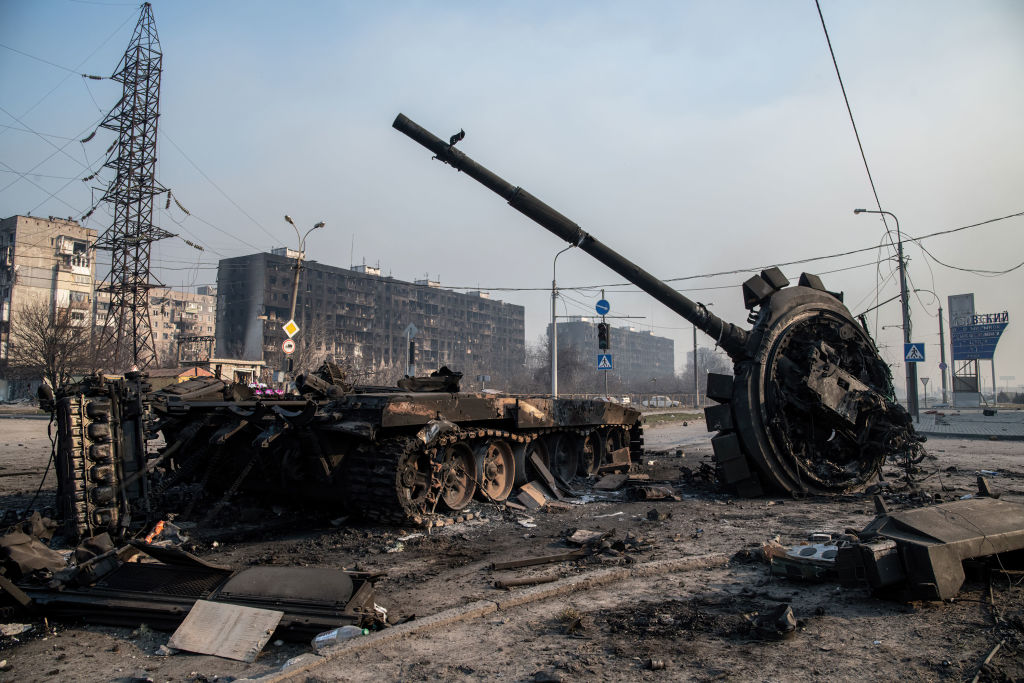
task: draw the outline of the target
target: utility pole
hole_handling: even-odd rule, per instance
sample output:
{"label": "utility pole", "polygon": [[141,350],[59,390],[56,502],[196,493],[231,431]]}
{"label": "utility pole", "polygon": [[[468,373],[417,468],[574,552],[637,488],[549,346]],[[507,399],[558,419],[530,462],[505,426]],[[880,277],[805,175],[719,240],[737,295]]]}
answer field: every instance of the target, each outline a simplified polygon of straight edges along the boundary
{"label": "utility pole", "polygon": [[697,329],[694,325],[693,332],[693,349],[694,371],[694,390],[695,400],[694,407],[695,409],[699,408],[699,391],[698,368],[697,343]]}
{"label": "utility pole", "polygon": [[994,351],[993,355],[990,360],[991,364],[992,379],[993,385],[993,406],[997,403],[998,394],[998,390],[996,382],[996,373],[994,363]]}
{"label": "utility pole", "polygon": [[942,393],[942,403],[947,404],[947,369],[944,336],[943,309],[940,304],[938,309],[939,329],[940,365]]}
{"label": "utility pole", "polygon": [[[606,398],[608,395],[608,371],[604,371],[604,394]],[[605,300],[605,291],[603,288],[601,291],[601,300]],[[606,324],[606,316],[602,313],[602,323]],[[610,330],[609,332],[609,343],[610,341]]]}
{"label": "utility pole", "polygon": [[[900,281],[901,300],[904,342],[908,345],[912,341],[910,312],[906,270],[901,233],[898,219],[892,212],[861,209],[854,209],[855,214],[866,213],[887,215],[892,217],[896,224],[898,265]],[[916,421],[919,417],[917,379],[917,362],[909,362],[904,359],[906,373],[905,378],[907,389],[907,409],[912,418]]]}

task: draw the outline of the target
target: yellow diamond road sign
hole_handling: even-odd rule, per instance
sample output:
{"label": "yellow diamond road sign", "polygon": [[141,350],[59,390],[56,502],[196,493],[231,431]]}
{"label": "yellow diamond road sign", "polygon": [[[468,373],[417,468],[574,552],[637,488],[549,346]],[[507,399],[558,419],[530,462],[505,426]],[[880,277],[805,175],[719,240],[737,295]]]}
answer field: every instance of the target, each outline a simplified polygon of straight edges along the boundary
{"label": "yellow diamond road sign", "polygon": [[290,339],[300,330],[293,318],[286,323],[282,327]]}

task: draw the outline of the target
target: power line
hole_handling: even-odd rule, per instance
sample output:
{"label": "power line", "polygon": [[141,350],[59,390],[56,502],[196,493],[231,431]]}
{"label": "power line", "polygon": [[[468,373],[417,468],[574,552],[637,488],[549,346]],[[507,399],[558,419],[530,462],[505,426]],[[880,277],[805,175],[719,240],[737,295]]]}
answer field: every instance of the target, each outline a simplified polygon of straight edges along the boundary
{"label": "power line", "polygon": [[9,167],[6,169],[0,169],[0,173],[9,173],[16,174],[23,177],[28,176],[39,178],[65,180],[76,180],[80,178],[76,177],[58,176],[52,175],[40,174],[28,172],[20,172]]}
{"label": "power line", "polygon": [[21,128],[4,124],[0,124],[0,129],[16,130],[15,131],[31,133],[41,136],[50,137],[63,140],[73,140],[76,138],[71,138],[64,136],[40,133],[28,128]]}
{"label": "power line", "polygon": [[274,235],[255,219],[251,216],[221,188],[183,151],[165,131],[164,136],[195,169],[226,199],[251,221],[267,234],[274,242],[278,242],[279,238]]}
{"label": "power line", "polygon": [[[109,35],[88,55],[80,62],[77,68],[79,69],[114,37],[135,15],[135,11],[125,19],[125,21]],[[71,76],[69,75],[60,80],[55,86],[38,100],[21,115],[26,116],[43,102],[65,82]],[[72,73],[77,73],[77,71],[72,71]]]}
{"label": "power line", "polygon": [[105,77],[96,76],[80,73],[75,70],[28,53],[22,51],[4,44],[0,43],[0,47],[4,48],[11,51],[26,57],[46,64],[73,74],[82,76],[84,78],[90,78],[94,80],[101,80]]}
{"label": "power line", "polygon": [[940,265],[951,269],[969,273],[984,277],[995,277],[1007,274],[1016,270],[1024,266],[1024,262],[1003,270],[991,270],[975,268],[967,268],[948,264],[940,260],[922,245],[918,245],[926,255]]}
{"label": "power line", "polygon": [[[22,125],[49,145],[54,148],[55,151],[34,166],[29,172],[30,173],[50,159],[58,153],[62,154],[81,166],[86,170],[91,170],[90,167],[72,156],[64,150],[76,139],[71,137],[64,145],[59,147],[42,135],[33,130],[19,118],[10,113],[7,109],[0,105],[0,110]],[[0,192],[2,192],[18,181],[15,180],[0,189]],[[96,125],[94,123],[81,132],[83,134]]]}
{"label": "power line", "polygon": [[[882,212],[882,207],[856,124],[841,75],[822,12],[819,0],[815,0],[817,10],[840,87],[859,150],[878,210]],[[884,213],[881,216],[891,246],[895,249],[895,244]]]}
{"label": "power line", "polygon": [[[780,263],[774,263],[738,269],[666,279],[665,282],[674,282],[756,272],[772,266],[783,266],[807,263],[873,251],[879,248],[874,246]],[[1024,212],[1015,213],[955,228],[938,231],[911,239],[916,242],[994,223],[1012,218],[1024,216]],[[468,286],[444,285],[444,289],[459,290],[475,290],[495,292],[506,291],[514,292],[545,291],[550,292],[550,287],[507,287],[474,285]],[[622,283],[563,286],[558,287],[559,291],[586,291],[604,288],[636,286],[631,283]],[[888,262],[892,260],[890,256],[872,261],[819,272],[825,275]],[[732,288],[738,285],[732,284],[695,288],[689,288],[679,291],[707,291]],[[248,268],[246,263],[201,266],[208,269],[222,268]],[[880,287],[896,273],[894,268],[879,286]],[[211,224],[207,224],[215,229],[227,233]],[[245,256],[238,256],[233,258],[245,258]],[[632,290],[637,293],[642,290]]]}

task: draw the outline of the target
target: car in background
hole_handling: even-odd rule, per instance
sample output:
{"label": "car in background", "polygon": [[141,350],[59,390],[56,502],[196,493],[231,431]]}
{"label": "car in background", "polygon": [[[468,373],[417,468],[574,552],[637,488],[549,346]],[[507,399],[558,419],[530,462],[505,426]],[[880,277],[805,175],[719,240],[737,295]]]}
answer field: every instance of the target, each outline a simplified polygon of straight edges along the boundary
{"label": "car in background", "polygon": [[661,408],[680,407],[680,402],[673,400],[666,396],[653,396],[649,399],[646,399],[642,401],[641,405],[645,407],[656,408]]}

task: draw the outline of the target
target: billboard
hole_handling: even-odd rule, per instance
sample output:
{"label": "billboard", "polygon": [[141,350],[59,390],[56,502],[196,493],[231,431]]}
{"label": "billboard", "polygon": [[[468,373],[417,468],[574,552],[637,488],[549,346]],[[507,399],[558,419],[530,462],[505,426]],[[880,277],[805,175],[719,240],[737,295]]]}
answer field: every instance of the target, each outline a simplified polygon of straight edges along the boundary
{"label": "billboard", "polygon": [[951,327],[951,335],[952,357],[953,361],[964,360],[974,360],[993,359],[996,347],[1001,336],[1008,324],[1008,313],[1004,313],[971,316],[973,319],[990,320],[994,322],[979,322],[969,325],[964,325]]}
{"label": "billboard", "polygon": [[974,303],[974,293],[969,294],[953,295],[948,297],[952,361],[992,360],[997,344],[1008,323],[1008,313],[976,314]]}

